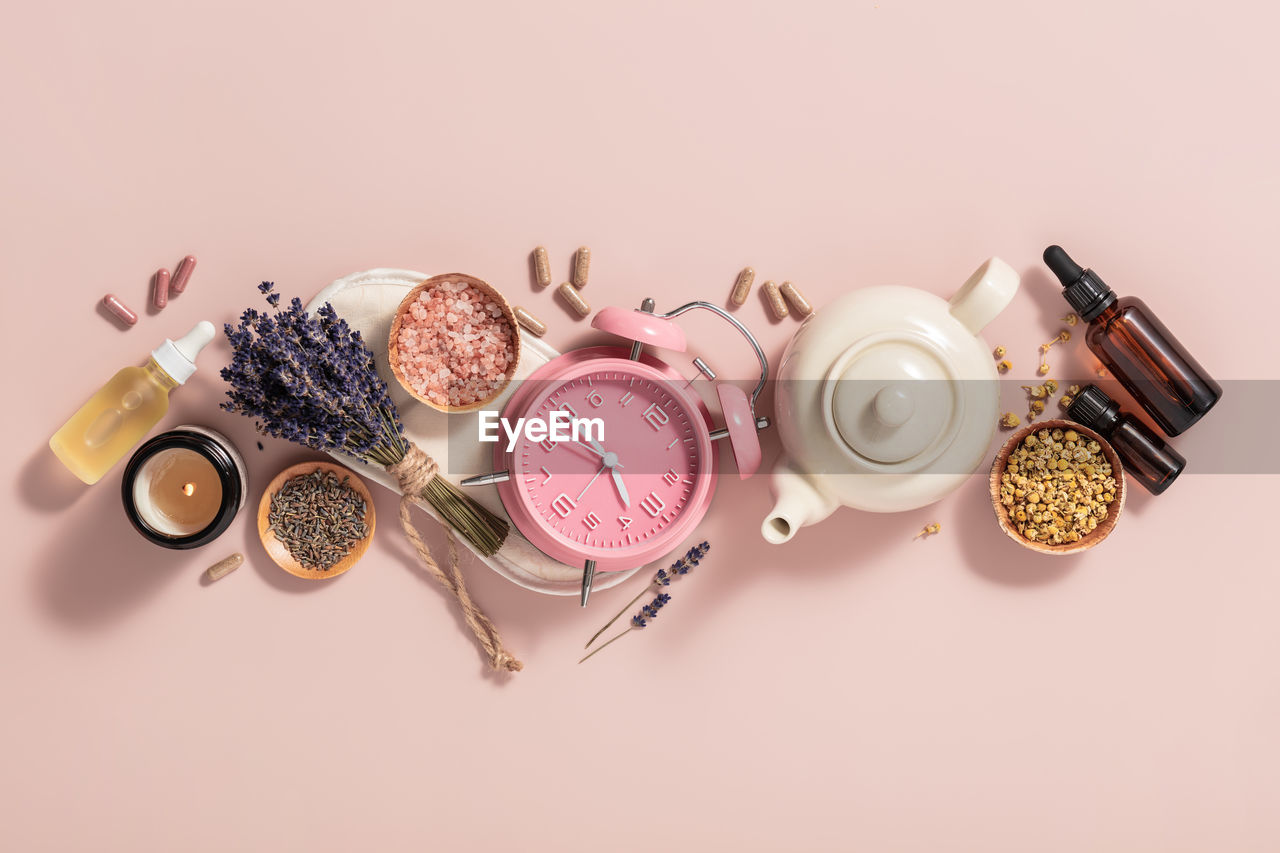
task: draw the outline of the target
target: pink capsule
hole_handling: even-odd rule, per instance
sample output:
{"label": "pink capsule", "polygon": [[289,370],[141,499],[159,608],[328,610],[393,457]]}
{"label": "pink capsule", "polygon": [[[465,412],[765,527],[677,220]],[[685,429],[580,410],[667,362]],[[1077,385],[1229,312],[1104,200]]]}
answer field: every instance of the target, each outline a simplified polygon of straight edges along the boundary
{"label": "pink capsule", "polygon": [[156,309],[162,309],[166,307],[168,301],[170,289],[170,274],[168,270],[162,268],[153,275],[152,284],[153,284],[152,299],[153,304]]}
{"label": "pink capsule", "polygon": [[129,326],[135,325],[138,319],[137,314],[130,309],[117,297],[113,294],[108,293],[103,297],[102,303],[106,310],[112,314],[123,323]]}
{"label": "pink capsule", "polygon": [[175,271],[169,288],[171,293],[176,294],[182,294],[187,287],[189,278],[196,265],[197,260],[194,255],[187,255],[180,262]]}

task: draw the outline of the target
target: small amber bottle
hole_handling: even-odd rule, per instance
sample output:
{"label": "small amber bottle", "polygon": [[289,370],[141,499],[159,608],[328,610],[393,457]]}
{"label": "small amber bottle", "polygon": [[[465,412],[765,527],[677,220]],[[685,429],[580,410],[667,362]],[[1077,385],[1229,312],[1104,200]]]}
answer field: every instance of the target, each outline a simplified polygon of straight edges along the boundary
{"label": "small amber bottle", "polygon": [[1221,398],[1222,388],[1186,350],[1144,302],[1134,297],[1118,298],[1091,269],[1082,269],[1057,245],[1045,249],[1044,260],[1064,286],[1063,295],[1083,321],[1090,323],[1084,337],[1088,347],[1144,408],[1168,436],[1178,435],[1200,419]]}
{"label": "small amber bottle", "polygon": [[1130,475],[1154,495],[1162,494],[1185,467],[1186,460],[1139,420],[1121,411],[1118,404],[1095,385],[1084,387],[1067,409],[1067,417],[1105,436],[1122,459],[1125,474]]}

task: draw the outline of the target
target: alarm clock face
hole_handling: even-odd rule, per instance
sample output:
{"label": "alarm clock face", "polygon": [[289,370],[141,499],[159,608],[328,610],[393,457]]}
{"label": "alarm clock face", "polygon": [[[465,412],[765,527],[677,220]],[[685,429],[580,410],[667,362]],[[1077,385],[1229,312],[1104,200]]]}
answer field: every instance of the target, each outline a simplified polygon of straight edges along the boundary
{"label": "alarm clock face", "polygon": [[532,543],[551,556],[574,566],[592,558],[603,571],[633,568],[664,555],[698,523],[710,501],[715,464],[706,411],[699,399],[678,387],[685,381],[660,362],[597,357],[572,359],[565,369],[531,378],[502,415],[509,423],[519,416],[551,424],[553,412],[563,412],[580,423],[578,439],[533,441],[522,433],[508,453],[505,437],[499,449],[499,464],[510,471],[510,480],[499,488],[513,521]]}

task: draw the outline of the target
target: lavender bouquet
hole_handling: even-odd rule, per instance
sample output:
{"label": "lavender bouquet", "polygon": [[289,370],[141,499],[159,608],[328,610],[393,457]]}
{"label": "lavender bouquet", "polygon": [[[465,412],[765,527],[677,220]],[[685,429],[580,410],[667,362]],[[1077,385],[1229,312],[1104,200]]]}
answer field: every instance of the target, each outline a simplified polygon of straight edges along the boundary
{"label": "lavender bouquet", "polygon": [[509,530],[508,522],[483,507],[438,474],[435,461],[405,438],[403,427],[384,381],[377,374],[374,358],[358,331],[352,331],[328,303],[311,316],[296,297],[282,310],[273,282],[263,282],[259,287],[272,311],[245,310],[237,326],[224,326],[233,354],[232,362],[220,372],[230,387],[221,408],[255,418],[261,432],[321,451],[339,451],[385,468],[398,479],[403,496],[400,509],[401,524],[428,569],[458,598],[467,621],[488,653],[494,668],[519,669],[521,664],[504,651],[495,628],[471,601],[454,557],[447,572],[438,566],[410,521],[409,511],[416,497],[424,499],[451,531],[456,530],[484,556],[498,552]]}

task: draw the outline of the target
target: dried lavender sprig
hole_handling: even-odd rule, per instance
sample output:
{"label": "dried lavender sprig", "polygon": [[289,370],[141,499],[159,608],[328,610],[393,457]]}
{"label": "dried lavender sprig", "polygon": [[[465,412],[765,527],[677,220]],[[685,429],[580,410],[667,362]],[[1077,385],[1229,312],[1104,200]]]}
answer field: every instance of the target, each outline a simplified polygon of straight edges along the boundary
{"label": "dried lavender sprig", "polygon": [[643,606],[631,619],[631,626],[620,632],[580,659],[579,663],[583,662],[617,640],[635,630],[643,629],[656,617],[658,613],[672,598],[669,594],[660,592],[651,602]]}
{"label": "dried lavender sprig", "polygon": [[692,571],[709,550],[709,543],[705,541],[690,549],[683,557],[676,561],[667,569],[659,569],[650,584],[643,588],[613,617],[592,636],[583,648],[588,648],[637,601],[651,590],[656,591],[663,586],[668,586],[673,581],[678,580]]}

